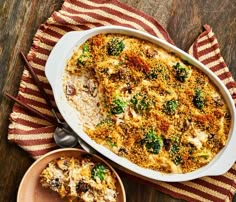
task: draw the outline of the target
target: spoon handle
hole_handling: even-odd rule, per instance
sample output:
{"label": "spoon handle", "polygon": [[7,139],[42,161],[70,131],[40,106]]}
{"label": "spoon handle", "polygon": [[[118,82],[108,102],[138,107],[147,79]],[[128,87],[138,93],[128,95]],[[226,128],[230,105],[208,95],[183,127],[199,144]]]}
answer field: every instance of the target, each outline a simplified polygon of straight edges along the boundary
{"label": "spoon handle", "polygon": [[51,119],[43,114],[37,110],[28,105],[27,105],[18,99],[9,94],[5,92],[4,94],[8,97],[13,100],[21,106],[31,112],[43,119],[47,120],[50,123],[56,125],[58,125],[56,121],[52,119]]}
{"label": "spoon handle", "polygon": [[[46,102],[51,110],[51,111],[55,112],[57,111],[56,109],[51,102],[48,96],[40,82],[32,67],[26,57],[22,51],[20,51],[20,53],[23,59],[26,64],[27,71],[28,70],[31,74],[32,78],[34,79],[35,83],[37,86],[40,92],[44,98]],[[54,115],[55,117],[55,113],[53,113]]]}

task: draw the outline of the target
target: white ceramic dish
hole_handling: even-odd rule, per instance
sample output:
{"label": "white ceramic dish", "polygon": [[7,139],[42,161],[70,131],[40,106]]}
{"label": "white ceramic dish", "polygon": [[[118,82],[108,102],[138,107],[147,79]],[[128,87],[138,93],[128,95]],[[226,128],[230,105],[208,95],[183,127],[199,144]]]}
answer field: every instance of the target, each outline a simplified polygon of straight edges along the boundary
{"label": "white ceramic dish", "polygon": [[[234,103],[227,89],[217,76],[211,72],[208,68],[191,56],[183,51],[163,40],[157,38],[147,33],[128,28],[117,26],[105,26],[103,27],[95,28],[90,30],[77,32],[77,31],[67,33],[62,37],[53,49],[46,63],[45,72],[48,79],[52,87],[56,103],[62,115],[66,121],[71,127],[82,139],[96,150],[111,160],[117,163],[124,168],[144,177],[148,178],[152,180],[169,181],[173,182],[190,180],[204,176],[220,175],[228,171],[235,161],[236,159],[236,149],[235,145],[236,139],[235,115],[236,117]],[[74,49],[83,43],[89,38],[100,33],[119,33],[133,36],[150,41],[169,51],[173,52],[181,58],[203,71],[215,84],[219,89],[225,100],[229,108],[232,119],[231,129],[229,135],[228,141],[226,145],[216,156],[210,163],[203,167],[192,172],[184,174],[164,174],[153,170],[142,168],[122,157],[120,157],[103,146],[98,144],[85,134],[79,123],[78,117],[75,109],[69,105],[63,91],[62,82],[62,78],[67,61],[72,55]]]}

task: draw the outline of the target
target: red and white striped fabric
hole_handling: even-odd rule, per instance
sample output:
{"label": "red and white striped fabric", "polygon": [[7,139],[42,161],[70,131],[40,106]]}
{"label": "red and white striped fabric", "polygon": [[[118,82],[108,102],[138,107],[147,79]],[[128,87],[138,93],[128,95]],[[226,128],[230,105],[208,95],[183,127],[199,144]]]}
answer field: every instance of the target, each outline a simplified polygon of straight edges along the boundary
{"label": "red and white striped fabric", "polygon": [[[44,73],[44,66],[52,48],[56,43],[66,32],[75,30],[79,31],[105,25],[120,25],[141,30],[168,41],[168,42],[173,43],[167,32],[163,28],[155,19],[116,0],[65,0],[61,10],[55,13],[42,25],[41,25],[34,38],[32,47],[28,55],[29,60],[49,96],[53,99],[52,91]],[[188,201],[230,201],[236,190],[236,163],[228,172],[221,176],[213,177],[206,177],[191,181],[180,183],[169,183],[161,182],[151,183],[126,174],[129,177],[153,187],[174,197],[184,199]],[[52,150],[57,148],[52,137],[55,127],[46,121],[32,115],[17,105],[14,105],[12,113],[10,117],[11,121],[8,137],[10,141],[14,142],[29,153],[35,159]],[[218,42],[209,25],[204,25],[205,30],[197,39],[188,52],[206,65],[222,80],[229,90],[235,102],[236,100],[236,85],[221,55]],[[47,116],[51,117],[53,116],[30,76],[28,71],[24,70],[19,90],[18,99],[40,111]]]}

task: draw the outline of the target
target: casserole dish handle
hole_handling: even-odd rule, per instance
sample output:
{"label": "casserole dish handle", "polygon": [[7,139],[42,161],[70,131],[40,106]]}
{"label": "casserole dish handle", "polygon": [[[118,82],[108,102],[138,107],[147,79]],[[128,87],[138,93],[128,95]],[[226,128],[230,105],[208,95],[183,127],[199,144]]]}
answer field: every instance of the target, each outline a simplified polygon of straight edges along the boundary
{"label": "casserole dish handle", "polygon": [[[63,69],[64,71],[64,68],[58,68],[58,60],[65,61],[69,58],[68,53],[70,51],[72,55],[73,51],[72,49],[71,51],[71,47],[74,47],[75,41],[79,42],[82,37],[86,35],[88,31],[72,31],[67,33],[57,42],[57,43],[52,50],[47,60],[45,67],[45,74],[51,86],[53,91],[56,83],[56,80],[58,72],[57,70],[59,69]],[[57,56],[60,51],[61,58],[57,58]],[[65,68],[66,65],[67,64],[63,64]]]}

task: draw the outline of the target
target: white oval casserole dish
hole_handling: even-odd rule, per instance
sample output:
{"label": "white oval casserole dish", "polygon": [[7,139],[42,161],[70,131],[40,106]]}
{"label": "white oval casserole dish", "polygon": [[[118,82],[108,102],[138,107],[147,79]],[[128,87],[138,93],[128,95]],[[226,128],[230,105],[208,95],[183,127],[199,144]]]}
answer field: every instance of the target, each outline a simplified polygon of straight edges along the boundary
{"label": "white oval casserole dish", "polygon": [[[103,27],[95,28],[85,31],[77,31],[69,32],[62,37],[55,46],[50,54],[45,67],[45,73],[52,87],[55,100],[60,112],[65,120],[70,126],[83,140],[100,153],[124,168],[133,172],[137,175],[154,180],[177,182],[190,180],[205,176],[220,175],[228,171],[236,160],[236,148],[234,144],[236,141],[236,128],[234,123],[236,116],[234,103],[227,89],[220,79],[205,66],[190,55],[165,41],[155,37],[147,33],[132,29],[118,26],[105,26]],[[181,58],[185,60],[205,73],[218,88],[225,100],[231,115],[231,127],[227,143],[224,147],[209,164],[192,172],[183,174],[167,174],[141,167],[133,163],[126,159],[115,154],[104,146],[98,144],[89,137],[83,130],[82,125],[79,124],[78,113],[75,108],[69,105],[63,90],[62,80],[66,65],[68,59],[72,56],[74,49],[82,44],[91,37],[101,33],[118,33],[132,36],[149,41],[169,51],[174,53]]]}

